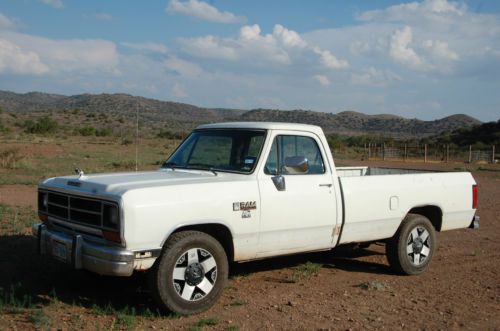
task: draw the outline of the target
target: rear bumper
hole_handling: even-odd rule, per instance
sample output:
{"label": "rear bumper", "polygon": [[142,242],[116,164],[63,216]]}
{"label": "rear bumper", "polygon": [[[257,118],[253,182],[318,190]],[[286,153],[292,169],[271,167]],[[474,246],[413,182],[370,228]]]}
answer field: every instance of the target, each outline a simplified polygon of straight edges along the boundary
{"label": "rear bumper", "polygon": [[106,246],[93,243],[87,241],[80,235],[76,235],[72,236],[65,233],[50,230],[43,224],[36,224],[32,226],[33,233],[38,239],[37,244],[40,255],[46,255],[70,265],[76,269],[85,269],[102,275],[121,276],[128,276],[132,275],[134,268],[134,252],[118,247]]}
{"label": "rear bumper", "polygon": [[476,215],[473,218],[473,219],[469,227],[471,229],[479,229],[480,225],[480,217]]}

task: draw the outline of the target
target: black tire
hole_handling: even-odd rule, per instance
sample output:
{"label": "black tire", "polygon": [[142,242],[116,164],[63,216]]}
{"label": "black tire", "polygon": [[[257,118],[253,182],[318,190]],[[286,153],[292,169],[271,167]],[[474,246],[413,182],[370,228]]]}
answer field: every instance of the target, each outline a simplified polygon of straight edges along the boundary
{"label": "black tire", "polygon": [[425,271],[428,267],[431,261],[437,246],[437,242],[435,230],[429,219],[424,216],[416,214],[408,214],[403,221],[395,235],[386,242],[386,255],[391,268],[398,273],[408,275],[416,275]]}
{"label": "black tire", "polygon": [[228,274],[228,263],[226,254],[220,243],[214,238],[208,234],[196,231],[183,231],[172,235],[165,244],[161,255],[156,262],[151,274],[151,288],[154,299],[161,308],[183,315],[195,314],[203,311],[213,306],[220,296],[227,280]]}

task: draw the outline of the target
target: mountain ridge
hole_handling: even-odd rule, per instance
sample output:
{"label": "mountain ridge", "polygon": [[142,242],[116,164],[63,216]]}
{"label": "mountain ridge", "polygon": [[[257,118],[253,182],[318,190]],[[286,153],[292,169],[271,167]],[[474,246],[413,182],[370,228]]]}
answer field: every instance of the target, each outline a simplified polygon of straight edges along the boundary
{"label": "mountain ridge", "polygon": [[296,109],[292,110],[265,109],[261,108],[248,110],[198,107],[190,104],[152,99],[123,93],[81,94],[69,96],[39,92],[18,93],[0,90],[0,107],[7,112],[27,113],[45,111],[65,111],[77,109],[84,112],[102,112],[118,114],[125,117],[135,117],[136,110],[140,112],[141,121],[148,123],[161,124],[167,129],[188,131],[200,124],[211,122],[240,121],[266,121],[303,123],[321,126],[326,133],[332,133],[356,135],[365,134],[381,134],[397,136],[423,136],[435,134],[445,131],[451,131],[461,128],[470,128],[483,123],[467,114],[454,114],[437,120],[427,121],[416,119],[411,119],[391,114],[370,115],[352,110],[348,110],[337,113],[330,113]]}

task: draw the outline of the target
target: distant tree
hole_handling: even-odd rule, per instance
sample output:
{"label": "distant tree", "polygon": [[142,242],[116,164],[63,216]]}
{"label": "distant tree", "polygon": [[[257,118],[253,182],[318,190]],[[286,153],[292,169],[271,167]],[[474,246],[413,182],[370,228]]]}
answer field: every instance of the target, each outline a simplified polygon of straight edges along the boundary
{"label": "distant tree", "polygon": [[[451,132],[443,132],[438,135],[425,138],[425,142],[441,144],[454,144],[458,146],[474,145],[478,148],[484,148],[491,145],[500,145],[500,120],[496,122],[489,122],[481,124],[468,129],[463,128],[457,129]],[[421,139],[420,142],[423,143],[424,139]]]}

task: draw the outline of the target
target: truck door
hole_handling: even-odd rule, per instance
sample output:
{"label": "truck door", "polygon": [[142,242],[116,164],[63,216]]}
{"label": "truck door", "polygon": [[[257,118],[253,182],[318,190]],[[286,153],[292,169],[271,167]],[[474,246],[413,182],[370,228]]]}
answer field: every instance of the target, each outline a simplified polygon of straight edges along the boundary
{"label": "truck door", "polygon": [[332,247],[332,234],[336,224],[336,211],[335,194],[331,172],[326,163],[327,158],[323,151],[316,136],[312,134],[291,132],[281,132],[271,137],[273,141],[265,157],[265,165],[258,175],[259,190],[261,195],[261,215],[258,257],[281,254]]}

